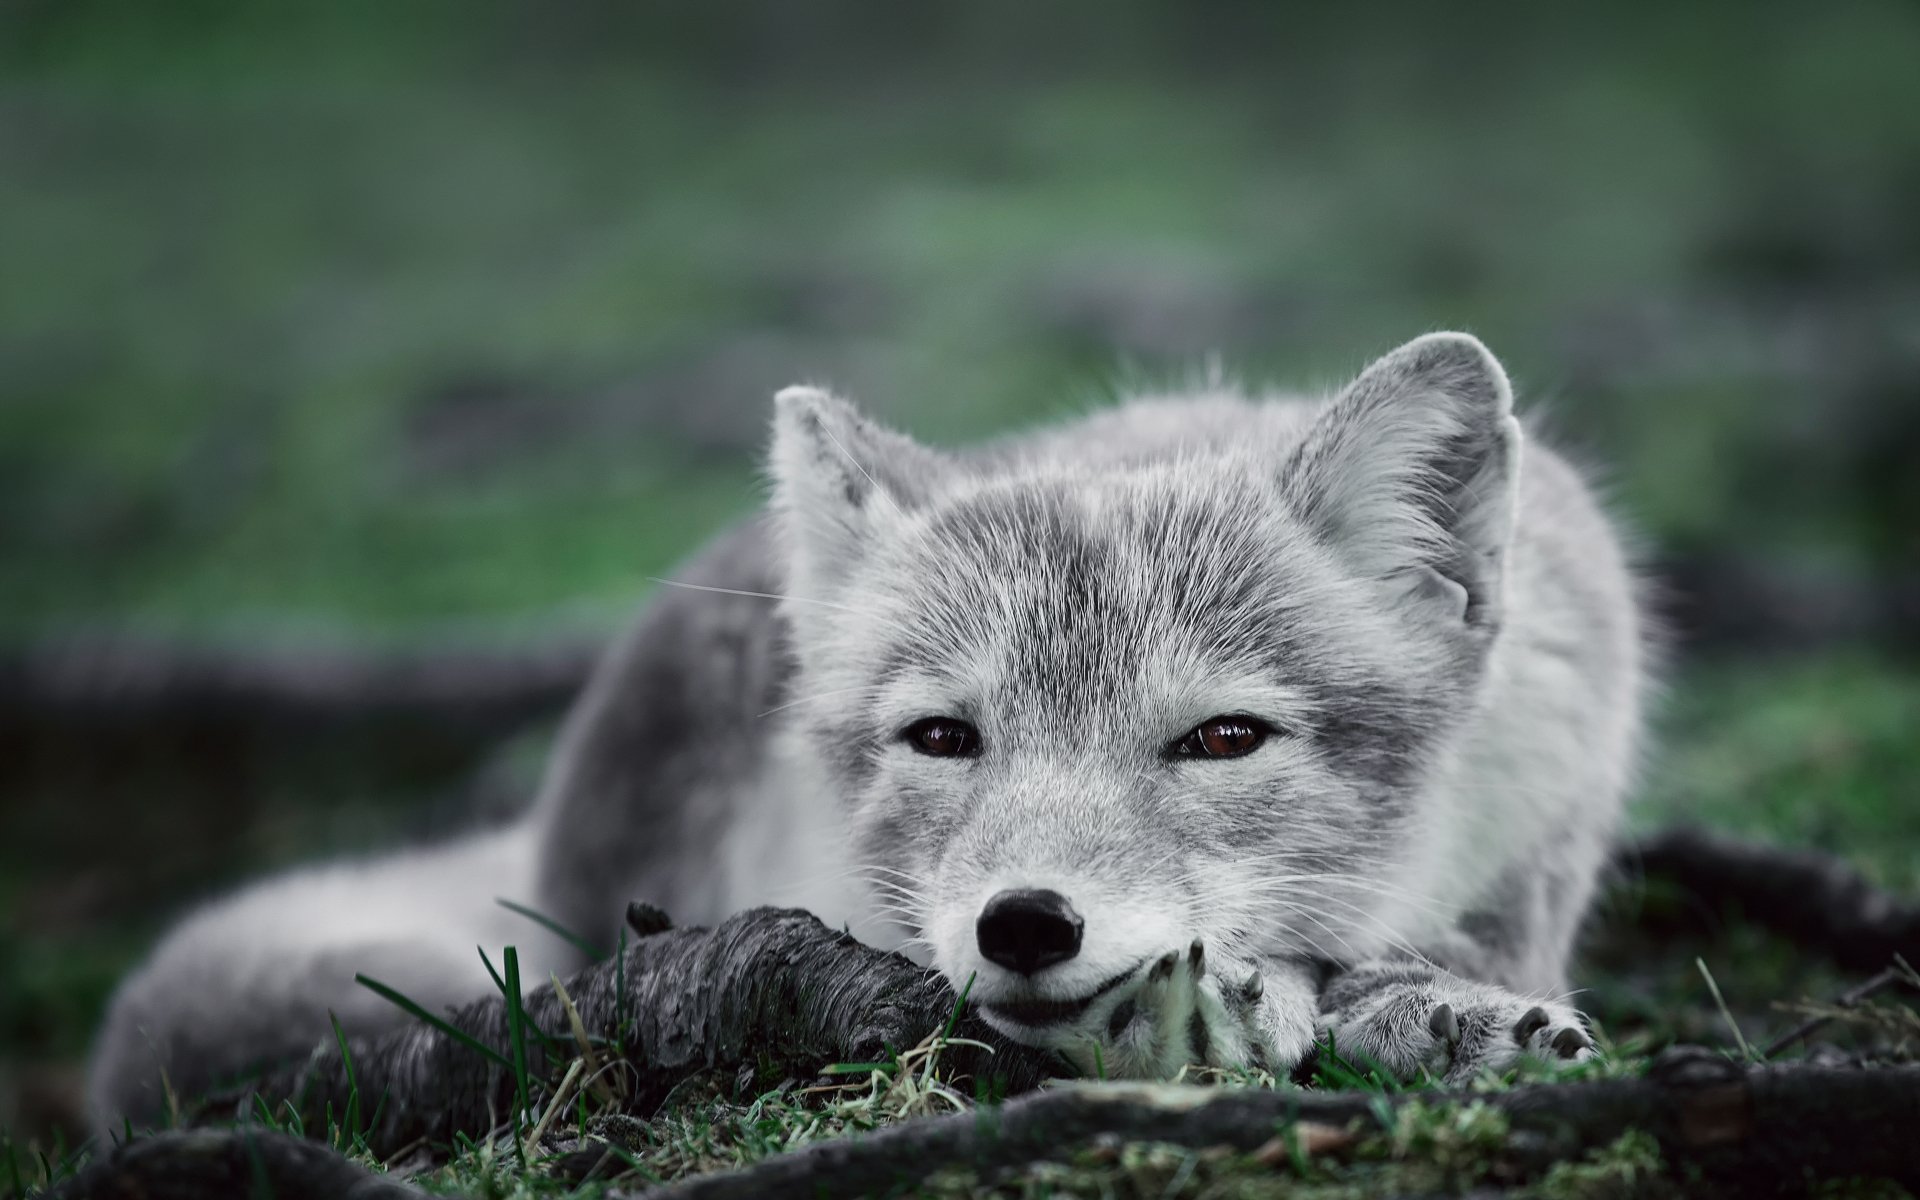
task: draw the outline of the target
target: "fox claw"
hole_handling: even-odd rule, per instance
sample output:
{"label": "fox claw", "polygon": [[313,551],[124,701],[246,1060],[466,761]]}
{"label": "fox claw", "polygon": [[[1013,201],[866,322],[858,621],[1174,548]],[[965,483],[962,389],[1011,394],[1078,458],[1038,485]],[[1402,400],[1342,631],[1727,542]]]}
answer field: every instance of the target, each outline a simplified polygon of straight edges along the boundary
{"label": "fox claw", "polygon": [[1293,1003],[1282,1002],[1287,993],[1271,994],[1260,969],[1210,962],[1204,939],[1196,938],[1182,951],[1170,951],[1153,960],[1131,983],[1117,990],[1110,1008],[1090,1015],[1092,1035],[1080,1046],[1066,1051],[1083,1070],[1098,1071],[1111,1077],[1172,1078],[1188,1067],[1265,1066],[1285,1073],[1309,1050],[1313,1035],[1312,994],[1303,988]]}

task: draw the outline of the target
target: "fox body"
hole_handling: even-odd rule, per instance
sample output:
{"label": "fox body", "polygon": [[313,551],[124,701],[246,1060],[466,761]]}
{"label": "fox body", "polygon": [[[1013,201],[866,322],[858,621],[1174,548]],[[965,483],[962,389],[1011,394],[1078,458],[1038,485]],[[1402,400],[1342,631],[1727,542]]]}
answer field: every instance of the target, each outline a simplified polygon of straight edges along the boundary
{"label": "fox body", "polygon": [[[624,900],[647,897],[686,922],[710,921],[757,902],[800,905],[933,964],[1005,1032],[1111,1074],[1162,1076],[1190,1063],[1294,1065],[1323,1031],[1397,1072],[1461,1079],[1524,1054],[1584,1058],[1592,1044],[1561,994],[1570,951],[1633,773],[1645,669],[1641,621],[1617,537],[1574,471],[1521,434],[1504,371],[1474,338],[1435,333],[1395,350],[1330,399],[1211,393],[1137,398],[1069,425],[961,452],[934,451],[878,426],[824,391],[790,388],[775,400],[770,512],[716,541],[651,602],[575,706],[535,806],[517,828],[439,851],[435,871],[410,854],[345,870],[408,920],[275,938],[343,869],[278,880],[193,917],[121,988],[103,1031],[92,1083],[101,1113],[151,1112],[159,1069],[209,1071],[308,1046],[326,1030],[310,1014],[351,1008],[363,1029],[398,1018],[350,1004],[355,959],[390,963],[395,985],[440,999],[487,990],[482,968],[449,965],[476,940],[502,940],[471,881],[449,886],[445,864],[492,854],[534,907],[588,936],[610,942]],[[302,998],[270,1038],[208,1054],[223,1006],[259,1003],[214,979],[256,980],[258,995]],[[535,968],[568,966],[564,945],[536,943]]]}

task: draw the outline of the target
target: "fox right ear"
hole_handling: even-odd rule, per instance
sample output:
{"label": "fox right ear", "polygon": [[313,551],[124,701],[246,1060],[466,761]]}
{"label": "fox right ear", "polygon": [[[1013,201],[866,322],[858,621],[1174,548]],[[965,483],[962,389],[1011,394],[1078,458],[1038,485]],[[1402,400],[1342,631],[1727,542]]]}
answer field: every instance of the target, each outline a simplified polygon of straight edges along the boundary
{"label": "fox right ear", "polygon": [[866,419],[853,405],[818,388],[794,385],[777,393],[769,468],[773,483],[773,506],[779,520],[789,566],[789,587],[816,597],[832,586],[859,557],[865,543],[875,530],[904,517],[904,513],[922,502],[949,470],[948,458]]}
{"label": "fox right ear", "polygon": [[1362,574],[1377,579],[1414,577],[1425,611],[1444,612],[1482,630],[1498,627],[1505,553],[1514,523],[1521,431],[1512,414],[1511,388],[1504,370],[1482,343],[1465,333],[1435,333],[1419,338],[1380,358],[1320,414],[1287,466],[1286,485],[1309,524]]}

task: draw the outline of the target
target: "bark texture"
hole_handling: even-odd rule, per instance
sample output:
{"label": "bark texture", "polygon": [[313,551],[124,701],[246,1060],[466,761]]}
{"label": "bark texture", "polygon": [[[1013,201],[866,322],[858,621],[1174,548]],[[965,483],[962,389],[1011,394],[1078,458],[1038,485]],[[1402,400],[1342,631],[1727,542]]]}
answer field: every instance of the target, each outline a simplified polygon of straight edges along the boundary
{"label": "bark texture", "polygon": [[[1488,1167],[1496,1188],[1526,1184],[1553,1165],[1607,1145],[1629,1130],[1644,1130],[1659,1139],[1666,1166],[1695,1193],[1734,1196],[1804,1194],[1822,1180],[1854,1177],[1887,1178],[1911,1190],[1920,1187],[1920,1156],[1911,1135],[1920,1125],[1920,1068],[1743,1067],[1712,1051],[1681,1047],[1664,1053],[1645,1078],[1533,1086],[1481,1097],[1450,1093],[1323,1093],[1162,1085],[1093,1085],[1039,1093],[994,1109],[915,1121],[771,1158],[741,1172],[704,1176],[640,1193],[651,1200],[745,1200],[900,1194],[942,1168],[965,1168],[986,1177],[1036,1161],[1057,1160],[1098,1137],[1254,1152],[1267,1147],[1291,1123],[1379,1130],[1382,1115],[1413,1101],[1483,1101],[1507,1114],[1511,1133]],[[271,1195],[283,1200],[342,1195],[364,1200],[410,1200],[423,1194],[405,1183],[364,1170],[321,1145],[278,1134],[233,1130],[164,1134],[124,1147],[49,1193],[60,1200],[137,1196],[157,1200],[212,1195]]]}
{"label": "bark texture", "polygon": [[[957,1000],[941,977],[831,930],[801,910],[754,909],[707,929],[669,930],[663,915],[636,905],[629,918],[640,937],[619,960],[599,963],[566,982],[586,1032],[599,1043],[622,1042],[630,1111],[649,1114],[674,1086],[702,1071],[809,1078],[832,1061],[871,1061],[914,1045],[946,1023]],[[1502,1171],[1517,1181],[1639,1128],[1657,1136],[1671,1165],[1689,1167],[1731,1194],[1803,1190],[1807,1179],[1880,1175],[1920,1189],[1920,1068],[1740,1067],[1711,1052],[1680,1049],[1663,1056],[1646,1078],[1531,1086],[1486,1098],[1509,1115],[1513,1129]],[[1053,1091],[955,1117],[914,1122],[769,1160],[742,1173],[694,1179],[660,1191],[665,1197],[716,1198],[886,1192],[950,1165],[990,1172],[1058,1154],[1097,1135],[1249,1150],[1267,1143],[1285,1121],[1378,1122],[1375,1095],[1135,1085]],[[384,1158],[418,1143],[447,1144],[456,1131],[477,1137],[507,1124],[516,1100],[516,1074],[440,1029],[424,1024],[349,1044],[352,1071],[333,1042],[201,1110],[214,1118],[294,1104],[312,1131],[347,1109],[356,1084],[369,1147]],[[1762,922],[1845,965],[1883,967],[1894,952],[1915,956],[1920,913],[1830,858],[1680,829],[1623,853],[1630,873],[1667,880]],[[321,1145],[245,1131],[161,1135],[117,1152],[56,1192],[62,1196],[237,1194],[267,1171],[276,1195],[410,1196],[410,1190],[344,1162]],[[1005,1040],[967,1014],[954,1032],[993,1045],[993,1055],[955,1048],[945,1062],[995,1096],[1019,1095],[1053,1072],[1049,1056]],[[577,1052],[560,995],[548,984],[525,995],[525,1021],[555,1039],[524,1038],[528,1077],[541,1087]],[[503,1058],[514,1058],[508,1005],[493,997],[451,1012],[450,1023]]]}
{"label": "bark texture", "polygon": [[22,726],[43,736],[62,731],[76,738],[109,738],[116,730],[195,725],[212,727],[228,738],[267,726],[308,734],[345,726],[376,727],[396,720],[453,731],[472,740],[492,738],[564,708],[585,681],[603,646],[586,639],[510,649],[478,644],[426,647],[404,652],[382,652],[320,644],[235,648],[99,635],[63,638],[0,651],[0,734]]}
{"label": "bark texture", "polygon": [[[870,1062],[910,1048],[945,1025],[956,999],[942,978],[893,954],[867,947],[800,910],[760,908],[735,916],[710,929],[667,930],[639,938],[622,959],[602,962],[564,982],[588,1035],[604,1044],[623,1041],[631,1110],[649,1114],[670,1089],[698,1072],[750,1070],[809,1079],[832,1061]],[[207,1114],[244,1115],[262,1101],[276,1113],[289,1101],[302,1112],[308,1129],[325,1129],[325,1113],[343,1114],[357,1084],[361,1112],[374,1122],[365,1132],[370,1147],[383,1158],[422,1138],[429,1144],[447,1143],[457,1130],[475,1137],[508,1122],[516,1100],[516,1074],[439,1029],[422,1022],[380,1037],[350,1041],[351,1068],[332,1042],[320,1044],[304,1063],[268,1074],[240,1094],[221,1097]],[[1048,1056],[1007,1041],[974,1017],[963,1015],[955,1033],[996,1047],[993,1055],[957,1047],[947,1061],[1000,1096],[1030,1089],[1051,1071]],[[549,1083],[556,1067],[578,1055],[562,1000],[550,983],[526,993],[525,1021],[556,1039],[553,1051],[531,1033],[524,1038],[528,1078]],[[511,1062],[513,1041],[505,998],[495,996],[450,1012],[449,1023]]]}
{"label": "bark texture", "polygon": [[[1883,1177],[1920,1188],[1920,1153],[1912,1142],[1920,1123],[1920,1066],[1871,1069],[1743,1068],[1710,1051],[1681,1047],[1663,1055],[1646,1078],[1531,1086],[1482,1098],[1508,1115],[1512,1132],[1496,1170],[1504,1182],[1523,1183],[1555,1163],[1607,1145],[1632,1128],[1658,1137],[1668,1166],[1698,1169],[1700,1179],[1729,1195],[1801,1194],[1812,1180],[1854,1176]],[[820,1144],[768,1160],[739,1173],[699,1177],[643,1194],[655,1200],[739,1200],[898,1193],[947,1166],[969,1168],[984,1175],[1033,1161],[1060,1158],[1099,1135],[1201,1148],[1224,1145],[1248,1153],[1266,1144],[1290,1121],[1340,1126],[1357,1121],[1378,1129],[1381,1098],[1367,1094],[1105,1085],[1052,1091],[1011,1102],[995,1111],[904,1123],[858,1138]],[[1384,1098],[1388,1108],[1436,1096],[1404,1093]]]}

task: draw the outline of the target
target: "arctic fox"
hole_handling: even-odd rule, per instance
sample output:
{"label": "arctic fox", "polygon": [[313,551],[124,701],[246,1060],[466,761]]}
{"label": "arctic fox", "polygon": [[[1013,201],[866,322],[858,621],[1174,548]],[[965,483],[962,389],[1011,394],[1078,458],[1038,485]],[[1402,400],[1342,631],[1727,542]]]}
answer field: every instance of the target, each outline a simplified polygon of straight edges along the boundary
{"label": "arctic fox", "polygon": [[[507,889],[582,935],[610,944],[627,898],[653,899],[684,923],[709,922],[756,903],[795,904],[934,965],[1003,1032],[1112,1075],[1165,1077],[1190,1064],[1293,1066],[1322,1034],[1396,1072],[1461,1080],[1519,1057],[1585,1058],[1593,1043],[1563,994],[1566,964],[1635,764],[1645,658],[1633,584],[1614,532],[1573,470],[1521,434],[1503,369],[1475,338],[1447,332],[1408,342],[1323,401],[1228,393],[1140,397],[1062,427],[955,453],[925,448],[812,387],[775,398],[771,512],[720,538],[654,599],[574,708],[537,803],[518,828],[461,846],[274,881],[188,920],[121,989],[108,1014],[91,1080],[100,1113],[152,1114],[163,1068],[177,1085],[315,1043],[331,1008],[362,1030],[404,1018],[357,1001],[356,968],[443,1003],[490,987],[470,946],[538,935],[501,929],[490,896]],[[569,965],[564,945],[533,946],[532,978]]]}

